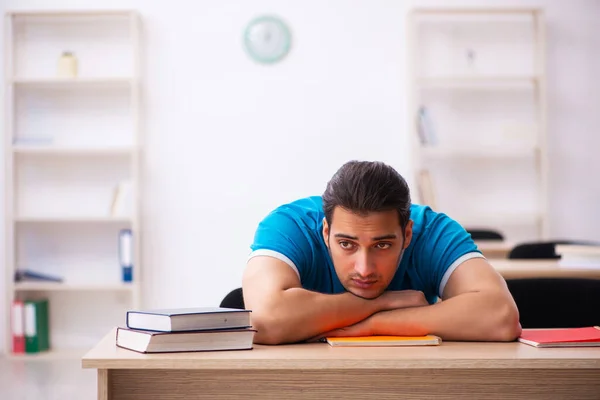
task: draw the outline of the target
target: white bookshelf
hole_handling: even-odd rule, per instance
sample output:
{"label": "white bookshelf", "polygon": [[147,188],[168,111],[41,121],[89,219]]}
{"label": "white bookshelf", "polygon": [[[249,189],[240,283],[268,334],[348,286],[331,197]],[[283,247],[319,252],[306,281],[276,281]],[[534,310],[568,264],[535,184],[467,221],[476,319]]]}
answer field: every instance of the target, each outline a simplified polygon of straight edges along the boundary
{"label": "white bookshelf", "polygon": [[[409,12],[407,23],[408,51],[408,129],[411,146],[411,163],[417,189],[416,200],[455,218],[467,228],[499,230],[509,242],[544,239],[548,232],[547,189],[548,174],[546,136],[545,32],[543,10],[534,8],[418,8]],[[425,133],[418,123],[418,116],[423,107],[427,115]]]}
{"label": "white bookshelf", "polygon": [[32,145],[13,145],[12,151],[16,154],[33,154],[44,155],[67,156],[72,155],[76,156],[111,155],[124,155],[133,156],[138,149],[123,146],[91,147],[84,147],[80,146],[66,147]]}
{"label": "white bookshelf", "polygon": [[[140,16],[134,11],[105,10],[99,11],[59,10],[55,11],[14,11],[5,14],[4,75],[5,101],[4,119],[6,252],[6,349],[9,356],[26,359],[47,359],[77,357],[99,340],[108,329],[123,323],[126,310],[140,307],[142,270],[140,243],[140,161],[142,145],[140,126]],[[41,298],[49,299],[50,351],[37,354],[13,355],[10,308],[14,299]],[[118,252],[118,234],[123,229],[131,229],[133,236],[133,282],[123,282]],[[14,282],[16,268],[25,268],[39,273],[62,277],[63,282]],[[65,51],[73,52],[78,61],[78,74],[72,77],[58,76],[57,67],[59,56]],[[124,181],[131,190],[118,211],[113,203],[117,189]]]}
{"label": "white bookshelf", "polygon": [[135,284],[122,283],[102,284],[80,283],[81,284],[73,283],[64,283],[42,282],[19,282],[14,285],[14,289],[16,292],[39,291],[47,292],[48,291],[131,291],[135,286]]}

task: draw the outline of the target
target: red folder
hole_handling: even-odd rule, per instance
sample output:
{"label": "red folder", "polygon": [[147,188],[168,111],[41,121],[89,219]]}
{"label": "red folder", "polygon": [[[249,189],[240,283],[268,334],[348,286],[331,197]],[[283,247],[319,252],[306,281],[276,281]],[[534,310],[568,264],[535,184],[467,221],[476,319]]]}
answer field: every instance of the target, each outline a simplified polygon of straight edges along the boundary
{"label": "red folder", "polygon": [[518,340],[523,343],[537,347],[579,347],[600,346],[600,327],[594,327],[576,328],[554,329],[523,329],[522,333]]}
{"label": "red folder", "polygon": [[13,347],[13,353],[25,353],[25,347],[24,324],[24,306],[22,301],[14,300],[11,309],[11,324]]}

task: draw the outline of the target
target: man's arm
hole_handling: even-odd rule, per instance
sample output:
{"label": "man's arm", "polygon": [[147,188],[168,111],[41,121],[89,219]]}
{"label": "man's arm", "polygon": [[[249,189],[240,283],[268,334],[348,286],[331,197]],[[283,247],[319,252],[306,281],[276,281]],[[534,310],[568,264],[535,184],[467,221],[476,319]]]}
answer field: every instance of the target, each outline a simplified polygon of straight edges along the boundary
{"label": "man's arm", "polygon": [[413,291],[391,292],[372,300],[363,299],[348,292],[334,295],[318,293],[302,289],[300,280],[294,270],[281,260],[266,256],[258,256],[251,258],[244,273],[242,284],[245,306],[252,311],[252,324],[257,330],[254,342],[264,344],[275,344],[299,342],[315,337],[324,332],[355,324],[379,311],[427,304],[422,292]]}
{"label": "man's arm", "polygon": [[380,312],[353,326],[326,333],[329,336],[392,335],[416,335],[435,334],[445,340],[468,341],[511,341],[517,338],[521,332],[518,309],[503,279],[484,258],[473,258],[462,263],[451,275],[445,287],[441,302],[428,306]]}

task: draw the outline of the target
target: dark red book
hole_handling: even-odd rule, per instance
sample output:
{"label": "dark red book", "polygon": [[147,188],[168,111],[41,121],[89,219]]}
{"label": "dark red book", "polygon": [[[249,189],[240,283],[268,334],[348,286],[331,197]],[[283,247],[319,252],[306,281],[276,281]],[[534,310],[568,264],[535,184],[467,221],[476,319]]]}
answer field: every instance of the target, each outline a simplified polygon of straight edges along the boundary
{"label": "dark red book", "polygon": [[523,329],[521,336],[518,339],[518,341],[535,347],[583,347],[600,346],[600,327],[595,327],[575,328],[553,329]]}

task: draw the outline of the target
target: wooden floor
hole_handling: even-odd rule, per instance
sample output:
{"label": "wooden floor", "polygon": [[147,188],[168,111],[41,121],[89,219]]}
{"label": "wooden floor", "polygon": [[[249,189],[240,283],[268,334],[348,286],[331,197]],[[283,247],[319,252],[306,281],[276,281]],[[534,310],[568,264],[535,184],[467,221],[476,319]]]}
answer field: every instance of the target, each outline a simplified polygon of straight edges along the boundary
{"label": "wooden floor", "polygon": [[85,370],[81,368],[81,361],[77,359],[63,360],[22,360],[8,359],[0,355],[0,399],[5,400],[60,400],[67,399],[90,400],[97,398],[97,385],[96,370]]}

